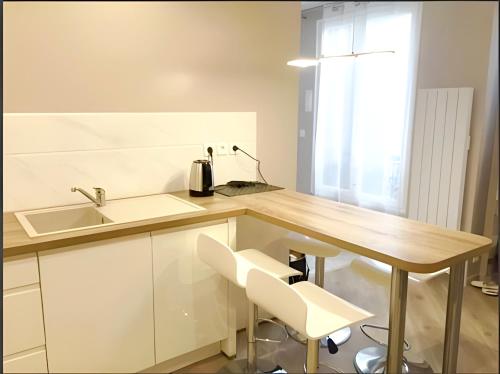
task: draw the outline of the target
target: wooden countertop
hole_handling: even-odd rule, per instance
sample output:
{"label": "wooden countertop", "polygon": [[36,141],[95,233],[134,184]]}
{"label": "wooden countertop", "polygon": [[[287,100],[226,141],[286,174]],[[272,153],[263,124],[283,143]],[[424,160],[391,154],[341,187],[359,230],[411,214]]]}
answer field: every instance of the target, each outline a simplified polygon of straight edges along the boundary
{"label": "wooden countertop", "polygon": [[217,194],[212,197],[202,197],[196,198],[190,197],[187,191],[170,193],[207,209],[206,210],[138,221],[86,229],[70,232],[47,235],[31,238],[27,234],[13,213],[3,213],[3,256],[6,257],[26,253],[51,249],[78,244],[129,235],[205,222],[246,214],[246,208],[236,201]]}
{"label": "wooden countertop", "polygon": [[313,196],[286,190],[280,190],[267,193],[241,196],[237,199],[246,206],[248,215],[338,246],[353,252],[400,268],[407,271],[422,273],[429,273],[448,267],[453,264],[482,253],[490,248],[492,241],[485,237],[460,231],[451,230],[393,215],[378,212]]}
{"label": "wooden countertop", "polygon": [[477,235],[459,231],[450,230],[408,219],[336,202],[321,198],[287,190],[274,191],[228,198],[217,194],[213,197],[191,198],[186,191],[171,194],[207,208],[202,211],[77,231],[68,233],[48,235],[30,239],[18,222],[13,213],[4,213],[4,257],[35,251],[39,251],[88,242],[197,223],[238,216],[245,214],[282,227],[338,246],[355,253],[375,259],[411,272],[427,273],[436,271],[477,255],[489,249],[492,243],[490,239]]}

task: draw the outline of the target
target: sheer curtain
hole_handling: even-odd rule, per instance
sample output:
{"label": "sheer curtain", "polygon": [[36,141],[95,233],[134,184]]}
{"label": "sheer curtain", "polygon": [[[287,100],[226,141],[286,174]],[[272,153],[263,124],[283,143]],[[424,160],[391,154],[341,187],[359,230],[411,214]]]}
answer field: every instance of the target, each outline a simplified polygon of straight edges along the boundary
{"label": "sheer curtain", "polygon": [[[324,8],[325,18],[318,23],[318,49],[320,60],[317,77],[317,105],[314,160],[314,188],[315,194],[339,201],[396,214],[405,215],[409,141],[413,111],[420,22],[420,3],[411,2],[385,3],[379,2],[347,3]],[[335,56],[387,50],[395,52],[363,55],[356,57],[329,57]]]}

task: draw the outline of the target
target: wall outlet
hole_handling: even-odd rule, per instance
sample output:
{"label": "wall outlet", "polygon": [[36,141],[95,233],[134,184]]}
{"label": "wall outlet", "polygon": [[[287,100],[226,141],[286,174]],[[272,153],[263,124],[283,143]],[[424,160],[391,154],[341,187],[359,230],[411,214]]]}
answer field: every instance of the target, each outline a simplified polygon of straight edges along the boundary
{"label": "wall outlet", "polygon": [[233,146],[238,144],[235,143],[237,142],[230,142],[229,145],[228,150],[228,154],[231,155],[236,155],[236,153],[233,149]]}
{"label": "wall outlet", "polygon": [[217,146],[217,155],[227,155],[228,153],[228,144],[226,143],[218,143]]}
{"label": "wall outlet", "polygon": [[217,152],[217,148],[216,144],[212,143],[206,143],[204,144],[203,145],[203,152],[204,156],[208,157],[209,155],[208,150],[207,152],[208,147],[211,147],[213,150],[213,154],[216,154]]}

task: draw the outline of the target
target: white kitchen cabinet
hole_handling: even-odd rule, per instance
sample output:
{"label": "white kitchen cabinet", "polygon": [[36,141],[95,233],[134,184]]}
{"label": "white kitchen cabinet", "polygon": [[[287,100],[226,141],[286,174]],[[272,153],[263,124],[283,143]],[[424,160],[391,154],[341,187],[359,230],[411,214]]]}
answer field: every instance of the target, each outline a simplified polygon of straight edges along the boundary
{"label": "white kitchen cabinet", "polygon": [[4,357],[3,362],[3,373],[47,373],[46,351],[43,347],[39,347],[34,349],[7,357]]}
{"label": "white kitchen cabinet", "polygon": [[45,339],[39,278],[37,257],[35,253],[11,257],[4,259],[3,271],[3,373],[47,373],[45,350]]}
{"label": "white kitchen cabinet", "polygon": [[197,238],[200,233],[206,233],[225,243],[229,240],[229,231],[227,222],[201,227],[152,232],[153,256],[153,273],[154,283],[156,359],[158,363],[192,351],[218,341],[228,338],[228,282],[200,260],[197,255],[196,250]]}
{"label": "white kitchen cabinet", "polygon": [[154,336],[151,238],[149,233],[130,236],[41,252],[39,254],[40,277],[45,323],[47,358],[49,372],[135,372],[154,365]]}
{"label": "white kitchen cabinet", "polygon": [[3,290],[15,288],[37,283],[39,283],[38,265],[36,253],[31,253],[22,255],[5,258],[3,264]]}
{"label": "white kitchen cabinet", "polygon": [[3,356],[9,355],[36,347],[45,345],[44,335],[44,331],[40,293],[40,288],[38,283],[30,286],[4,291],[3,298]]}

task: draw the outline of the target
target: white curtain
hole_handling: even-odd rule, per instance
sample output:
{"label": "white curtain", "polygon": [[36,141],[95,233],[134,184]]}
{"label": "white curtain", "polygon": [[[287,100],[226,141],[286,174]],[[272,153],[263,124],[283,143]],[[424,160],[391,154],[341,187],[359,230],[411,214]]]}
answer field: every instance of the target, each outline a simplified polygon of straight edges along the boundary
{"label": "white curtain", "polygon": [[[412,123],[420,22],[420,2],[390,2],[347,3],[324,8],[324,19],[318,22],[318,54],[321,58],[318,70],[317,113],[316,119],[314,169],[314,188],[315,194],[335,200],[391,213],[404,215],[406,208],[406,189],[409,151],[410,145],[408,139]],[[363,55],[356,57],[325,57],[387,50],[395,52]]]}

